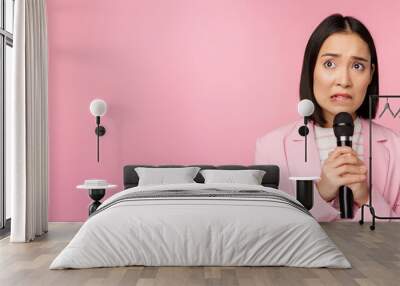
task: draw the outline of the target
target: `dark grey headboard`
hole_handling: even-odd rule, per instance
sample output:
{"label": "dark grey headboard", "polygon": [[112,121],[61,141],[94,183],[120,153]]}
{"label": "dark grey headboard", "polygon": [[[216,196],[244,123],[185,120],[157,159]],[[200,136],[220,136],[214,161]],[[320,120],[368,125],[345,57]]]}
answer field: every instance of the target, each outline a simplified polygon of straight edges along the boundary
{"label": "dark grey headboard", "polygon": [[[253,169],[263,170],[267,173],[263,176],[262,185],[268,187],[272,187],[278,189],[279,185],[279,167],[275,165],[253,165],[249,166],[235,165],[223,165],[219,166],[207,165],[187,165],[190,166],[196,166],[202,169],[221,169],[230,170]],[[144,165],[128,165],[124,167],[124,171],[123,177],[124,185],[124,189],[135,187],[138,185],[139,178],[135,170],[136,167],[156,167],[160,168],[165,167],[186,167],[182,165],[162,165],[158,166]],[[204,183],[204,179],[202,175],[198,173],[194,180],[198,183]]]}

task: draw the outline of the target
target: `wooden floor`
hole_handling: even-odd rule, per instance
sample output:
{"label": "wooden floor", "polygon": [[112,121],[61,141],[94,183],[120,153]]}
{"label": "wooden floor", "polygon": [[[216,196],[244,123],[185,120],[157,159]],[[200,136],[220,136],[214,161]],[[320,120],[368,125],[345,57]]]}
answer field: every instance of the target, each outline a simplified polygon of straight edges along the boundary
{"label": "wooden floor", "polygon": [[0,286],[35,285],[66,285],[70,286],[81,285],[131,285],[142,286],[165,285],[169,286],[190,285],[225,285],[229,286],[240,285],[291,285],[381,285],[385,286],[400,285],[400,223],[390,223],[384,222],[378,223],[376,231],[370,231],[367,225],[360,226],[359,224],[347,223],[338,223],[322,224],[323,227],[344,253],[354,267],[348,270],[332,269],[314,269],[279,267],[129,267],[76,270],[48,270],[49,264],[79,229],[81,223],[50,223],[48,234],[41,238],[31,243],[10,244],[8,237],[0,241]]}

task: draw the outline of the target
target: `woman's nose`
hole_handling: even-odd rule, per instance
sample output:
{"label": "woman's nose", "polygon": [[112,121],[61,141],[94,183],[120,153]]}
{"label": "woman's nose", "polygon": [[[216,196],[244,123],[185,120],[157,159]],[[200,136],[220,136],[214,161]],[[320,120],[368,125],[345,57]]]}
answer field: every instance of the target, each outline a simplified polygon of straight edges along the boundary
{"label": "woman's nose", "polygon": [[341,69],[337,74],[337,80],[336,78],[337,85],[339,85],[343,87],[347,87],[351,86],[351,79],[350,72],[347,68],[345,69]]}

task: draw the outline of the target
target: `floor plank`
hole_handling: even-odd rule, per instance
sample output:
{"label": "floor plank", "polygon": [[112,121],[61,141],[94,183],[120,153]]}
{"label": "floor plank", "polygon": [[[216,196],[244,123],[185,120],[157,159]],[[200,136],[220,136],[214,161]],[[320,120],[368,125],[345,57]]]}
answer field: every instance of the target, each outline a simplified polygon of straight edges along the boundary
{"label": "floor plank", "polygon": [[368,225],[361,226],[355,223],[325,223],[321,224],[330,237],[344,253],[352,264],[353,269],[316,269],[281,267],[142,267],[144,266],[89,269],[81,270],[64,270],[50,271],[48,267],[57,254],[62,250],[81,227],[82,223],[50,223],[48,233],[31,243],[10,243],[8,238],[0,240],[0,285],[5,286],[30,285],[65,285],[69,286],[78,285],[125,285],[148,286],[178,286],[182,285],[205,286],[225,285],[230,286],[301,285],[310,286],[331,285],[384,286],[399,285],[398,274],[400,270],[400,223],[392,222],[379,222],[375,231],[370,231]]}

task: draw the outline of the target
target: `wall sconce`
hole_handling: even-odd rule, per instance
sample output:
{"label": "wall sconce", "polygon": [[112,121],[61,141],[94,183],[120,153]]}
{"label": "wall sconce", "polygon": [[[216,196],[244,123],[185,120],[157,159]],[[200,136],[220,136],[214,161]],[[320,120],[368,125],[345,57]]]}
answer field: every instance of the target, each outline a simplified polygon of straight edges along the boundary
{"label": "wall sconce", "polygon": [[97,135],[97,160],[99,163],[99,136],[103,136],[106,132],[106,129],[102,126],[100,124],[100,117],[105,115],[105,114],[107,110],[107,105],[105,101],[100,99],[95,99],[91,101],[90,106],[90,111],[92,115],[96,117],[96,122],[97,126],[95,130],[95,134]]}

